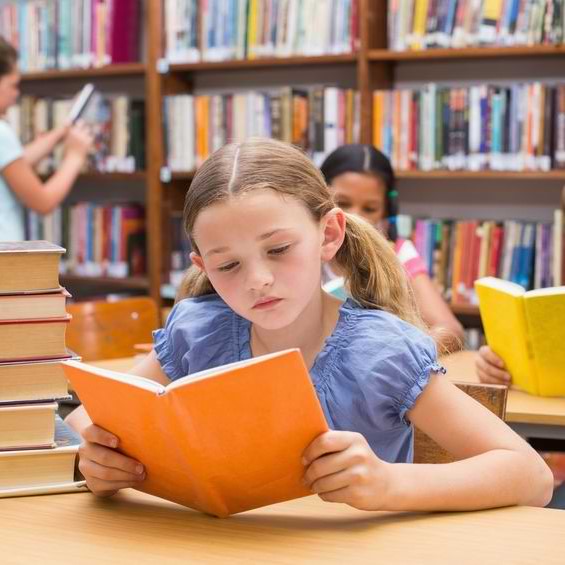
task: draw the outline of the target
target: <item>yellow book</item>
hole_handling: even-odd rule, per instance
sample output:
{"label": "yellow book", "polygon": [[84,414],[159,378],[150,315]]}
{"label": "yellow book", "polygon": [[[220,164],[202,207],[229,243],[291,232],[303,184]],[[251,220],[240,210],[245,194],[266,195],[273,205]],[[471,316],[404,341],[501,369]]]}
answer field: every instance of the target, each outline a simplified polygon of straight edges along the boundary
{"label": "yellow book", "polygon": [[547,396],[565,396],[565,324],[565,287],[557,287],[528,291],[517,284],[492,277],[486,277],[475,281],[475,287],[478,296],[480,312],[488,345],[504,360],[516,386],[534,395]]}
{"label": "yellow book", "polygon": [[428,8],[428,0],[415,0],[414,18],[413,25],[412,41],[410,43],[410,50],[419,50],[423,49],[423,42],[426,31],[426,27]]}

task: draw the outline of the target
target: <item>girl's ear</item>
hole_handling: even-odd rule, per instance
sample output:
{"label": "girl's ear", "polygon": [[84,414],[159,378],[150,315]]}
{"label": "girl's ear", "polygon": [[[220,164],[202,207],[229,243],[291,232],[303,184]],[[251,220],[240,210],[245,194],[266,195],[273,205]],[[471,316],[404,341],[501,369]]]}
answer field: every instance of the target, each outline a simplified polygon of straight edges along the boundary
{"label": "girl's ear", "polygon": [[195,266],[201,271],[205,273],[206,271],[202,258],[197,254],[195,252],[191,252],[190,255],[190,259],[193,265]]}
{"label": "girl's ear", "polygon": [[328,262],[332,260],[342,245],[345,237],[346,221],[346,216],[342,209],[334,208],[322,218],[323,234],[323,241],[321,251],[321,258],[323,262]]}

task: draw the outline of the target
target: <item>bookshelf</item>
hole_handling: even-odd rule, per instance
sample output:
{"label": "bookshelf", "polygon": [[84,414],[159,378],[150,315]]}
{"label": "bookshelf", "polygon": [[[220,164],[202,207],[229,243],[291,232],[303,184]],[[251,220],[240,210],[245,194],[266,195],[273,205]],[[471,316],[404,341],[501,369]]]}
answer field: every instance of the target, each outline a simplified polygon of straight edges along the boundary
{"label": "bookshelf", "polygon": [[[353,77],[360,96],[360,142],[373,143],[373,90],[393,88],[406,65],[426,69],[445,64],[481,64],[479,74],[490,65],[503,64],[516,71],[525,59],[533,59],[537,62],[552,61],[559,66],[565,63],[565,45],[538,45],[532,46],[449,48],[396,52],[387,48],[387,0],[358,0],[358,19],[359,41],[358,49],[352,53],[312,56],[270,57],[245,60],[213,61],[169,64],[163,61],[166,36],[164,10],[165,1],[147,0],[143,22],[145,33],[145,59],[143,63],[115,65],[93,69],[79,69],[33,73],[24,77],[24,83],[32,87],[35,83],[48,81],[53,84],[68,80],[102,80],[109,85],[114,80],[138,77],[143,80],[146,105],[146,169],[129,175],[121,173],[83,175],[89,180],[104,185],[133,179],[144,184],[147,228],[148,232],[147,245],[148,270],[146,278],[115,281],[117,288],[147,289],[153,298],[162,302],[161,286],[167,284],[171,247],[170,225],[172,213],[181,209],[193,172],[163,173],[166,162],[163,120],[163,99],[169,95],[194,93],[202,80],[212,76],[228,91],[241,76],[269,88],[273,76],[284,76],[291,85],[297,75],[315,77],[318,73],[337,86],[345,73]],[[532,183],[560,187],[565,180],[565,170],[511,172],[497,171],[434,170],[430,171],[398,171],[399,184],[408,183],[425,193],[427,182],[439,181],[450,184],[450,193],[456,193],[460,183],[473,182],[484,184],[505,181],[515,182],[515,199],[531,189]],[[454,305],[455,314],[468,318],[476,317],[478,312],[476,306]],[[104,279],[105,285],[115,282]],[[96,278],[84,281],[91,284]],[[79,277],[74,284],[82,283]]]}

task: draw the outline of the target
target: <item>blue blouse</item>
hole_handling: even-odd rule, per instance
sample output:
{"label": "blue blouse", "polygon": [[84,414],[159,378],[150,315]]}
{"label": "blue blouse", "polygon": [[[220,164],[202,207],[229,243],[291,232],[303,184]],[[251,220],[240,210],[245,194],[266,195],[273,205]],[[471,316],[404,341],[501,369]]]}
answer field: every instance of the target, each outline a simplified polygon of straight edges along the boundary
{"label": "blue blouse", "polygon": [[[411,462],[413,457],[413,429],[405,414],[410,410],[428,382],[432,372],[446,372],[438,363],[434,341],[417,328],[393,315],[380,310],[364,309],[350,298],[340,307],[339,318],[333,333],[328,337],[310,372],[311,377],[329,427],[335,430],[355,431],[362,434],[379,457],[387,462]],[[165,328],[154,331],[155,349],[162,368],[171,380],[204,370],[251,358],[250,337],[251,323],[231,310],[217,294],[183,300],[176,304],[169,316]]]}

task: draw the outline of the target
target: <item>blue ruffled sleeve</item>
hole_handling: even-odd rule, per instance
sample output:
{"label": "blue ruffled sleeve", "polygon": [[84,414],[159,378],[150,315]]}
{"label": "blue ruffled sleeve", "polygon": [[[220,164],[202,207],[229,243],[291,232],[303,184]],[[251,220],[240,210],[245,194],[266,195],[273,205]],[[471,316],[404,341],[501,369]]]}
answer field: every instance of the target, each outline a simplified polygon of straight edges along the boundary
{"label": "blue ruffled sleeve", "polygon": [[[437,361],[437,353],[433,339],[415,327],[386,312],[360,309],[353,312],[349,320],[350,328],[343,335],[336,367],[338,376],[334,376],[328,384],[332,398],[328,408],[343,420],[346,412],[357,416],[345,418],[347,429],[358,429],[370,435],[377,429],[381,432],[411,425],[405,416],[412,408],[434,372],[446,372]],[[349,411],[343,405],[343,398],[349,399]]]}
{"label": "blue ruffled sleeve", "polygon": [[234,340],[236,327],[234,312],[216,295],[208,295],[200,297],[182,300],[176,304],[169,315],[165,327],[155,331],[153,335],[156,354],[163,370],[167,375],[172,380],[197,372],[233,362],[237,359],[238,350],[236,340]]}

